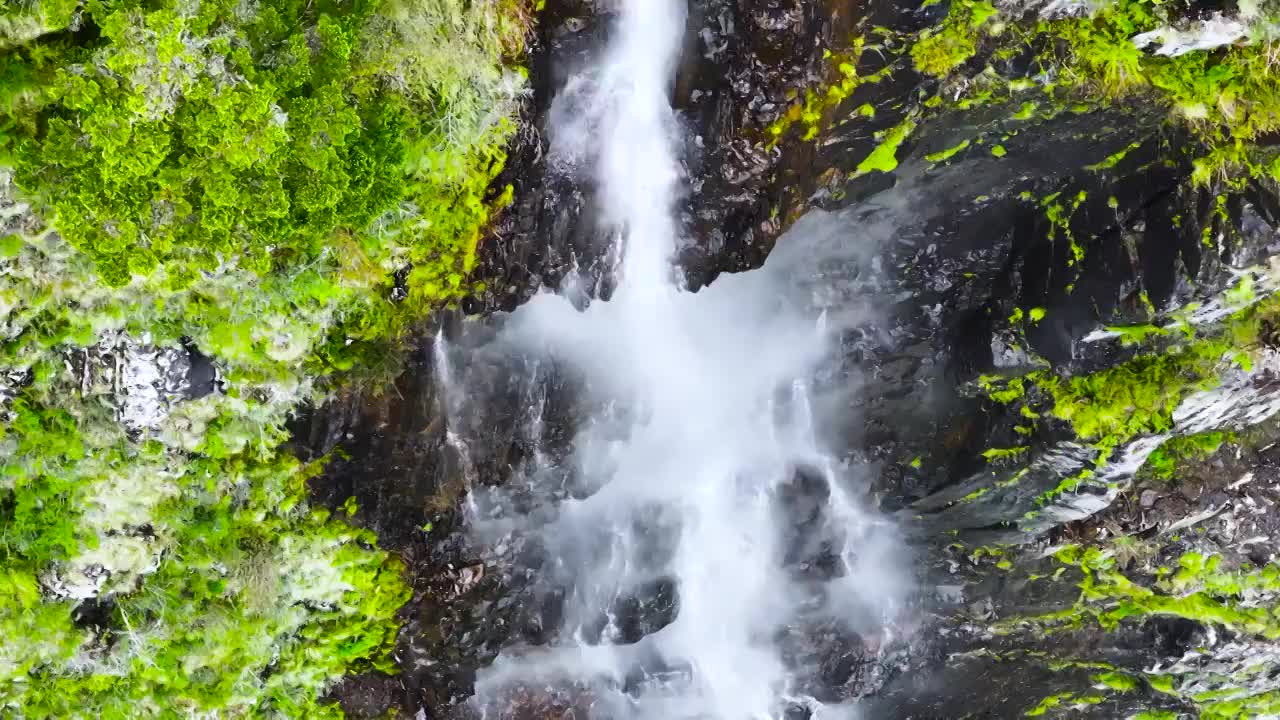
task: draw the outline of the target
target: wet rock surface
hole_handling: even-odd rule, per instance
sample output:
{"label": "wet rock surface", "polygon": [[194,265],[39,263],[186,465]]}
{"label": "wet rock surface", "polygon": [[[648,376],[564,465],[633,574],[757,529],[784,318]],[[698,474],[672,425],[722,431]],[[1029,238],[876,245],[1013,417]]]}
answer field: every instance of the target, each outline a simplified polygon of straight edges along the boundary
{"label": "wet rock surface", "polygon": [[[869,718],[1007,718],[1037,710],[1111,719],[1145,711],[1193,712],[1195,693],[1225,690],[1202,677],[1239,674],[1271,658],[1266,628],[1155,607],[1114,618],[1119,596],[1089,597],[1089,583],[1118,584],[1115,573],[1156,596],[1202,595],[1227,608],[1260,608],[1277,588],[1220,593],[1171,578],[1191,554],[1221,557],[1214,573],[1251,573],[1272,563],[1280,545],[1280,459],[1272,441],[1278,371],[1267,361],[1235,373],[1213,392],[1183,398],[1170,433],[1126,438],[1106,460],[1066,422],[1049,417],[1031,429],[1017,406],[994,401],[979,380],[1047,370],[1066,376],[1105,372],[1160,347],[1096,335],[1107,327],[1169,321],[1184,310],[1212,328],[1235,311],[1212,312],[1249,267],[1262,267],[1277,247],[1280,202],[1269,183],[1198,183],[1160,111],[1089,109],[1014,121],[1017,103],[930,118],[901,145],[892,174],[858,168],[929,83],[908,64],[864,53],[858,74],[890,71],[826,111],[816,139],[790,131],[774,144],[768,130],[811,88],[833,79],[824,51],[844,48],[854,29],[882,23],[908,33],[931,21],[929,11],[878,3],[699,0],[691,3],[684,57],[672,90],[683,128],[688,191],[681,217],[687,243],[679,258],[692,289],[765,262],[788,269],[818,310],[864,316],[820,381],[836,421],[823,428],[825,442],[870,478],[868,497],[899,520],[918,565],[919,593],[890,632],[798,621],[777,643],[806,693],[827,702],[861,699]],[[409,717],[463,717],[476,672],[505,648],[551,644],[568,602],[549,549],[518,536],[481,548],[464,539],[462,503],[468,489],[503,485],[510,501],[534,508],[549,498],[520,495],[521,469],[536,451],[567,459],[578,409],[572,380],[483,350],[506,311],[573,275],[584,277],[585,295],[607,297],[612,287],[608,229],[600,227],[589,163],[556,149],[552,116],[573,110],[564,86],[589,81],[589,59],[608,31],[608,4],[554,0],[543,10],[529,63],[533,87],[522,132],[501,182],[515,185],[515,201],[482,244],[480,273],[488,288],[424,335],[393,388],[341,397],[295,422],[296,445],[304,455],[336,454],[314,486],[317,499],[336,508],[355,496],[355,518],[407,561],[415,590],[396,657],[400,675],[351,678],[334,693],[352,717],[375,717],[392,707]],[[822,515],[821,489],[801,467],[777,502],[787,533],[785,562],[798,583],[828,579],[831,526]],[[659,577],[622,595],[596,641],[630,644],[662,628],[678,610],[679,587]],[[1167,435],[1222,431],[1240,436],[1169,480],[1138,472]],[[513,688],[501,718],[590,717],[591,701],[580,688]],[[1059,551],[1092,543],[1112,546],[1105,568]],[[928,159],[984,134],[1000,136],[1000,154],[977,142],[940,162]],[[1070,202],[1065,219],[1048,216],[1046,197]],[[1088,469],[1091,476],[1060,493],[1062,480]],[[478,397],[449,398],[448,387],[466,387]],[[530,437],[528,413],[536,410],[539,432]],[[563,497],[590,493],[565,482]],[[985,451],[1019,449],[994,461]],[[663,552],[659,522],[652,552]],[[652,678],[681,671],[654,667]]]}
{"label": "wet rock surface", "polygon": [[[759,267],[783,229],[806,208],[818,176],[804,166],[814,152],[812,145],[791,140],[771,146],[766,131],[806,89],[820,83],[831,74],[823,62],[823,50],[845,39],[855,18],[841,3],[743,2],[736,0],[700,0],[690,3],[683,57],[673,83],[673,104],[679,120],[688,195],[680,218],[687,241],[679,260],[691,288],[701,287],[719,274]],[[607,298],[611,281],[610,232],[598,224],[599,211],[589,157],[579,143],[556,139],[556,119],[575,113],[576,86],[590,83],[592,52],[601,46],[611,19],[607,3],[551,1],[541,13],[529,65],[533,92],[525,107],[525,129],[517,140],[506,170],[495,185],[513,184],[515,201],[481,244],[479,272],[489,289],[468,302],[470,311],[512,310],[541,288],[557,289],[571,272],[582,275],[593,293]]]}

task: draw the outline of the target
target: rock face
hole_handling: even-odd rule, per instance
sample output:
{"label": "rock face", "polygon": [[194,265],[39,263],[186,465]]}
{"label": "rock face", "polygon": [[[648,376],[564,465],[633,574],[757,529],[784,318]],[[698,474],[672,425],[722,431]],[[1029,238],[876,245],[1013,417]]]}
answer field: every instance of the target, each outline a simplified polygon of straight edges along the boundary
{"label": "rock face", "polygon": [[[721,272],[759,267],[781,231],[806,205],[817,178],[804,165],[813,154],[812,144],[793,141],[770,147],[762,139],[805,88],[821,83],[830,70],[822,63],[823,49],[848,33],[853,17],[837,3],[743,2],[708,0],[690,3],[683,59],[673,83],[673,104],[681,119],[689,196],[681,219],[688,242],[679,259],[692,288],[703,286]],[[556,289],[571,270],[583,274],[603,297],[609,295],[609,237],[597,224],[598,212],[590,162],[576,143],[568,149],[556,143],[556,119],[574,111],[574,83],[589,83],[591,54],[601,46],[611,20],[606,3],[564,0],[549,3],[542,13],[530,63],[533,94],[526,106],[526,123],[499,184],[513,184],[515,204],[501,216],[481,247],[481,273],[490,288],[468,308],[478,312],[513,309],[540,288]]]}
{"label": "rock face", "polygon": [[[1261,717],[1277,712],[1273,683],[1259,667],[1274,660],[1277,528],[1269,508],[1278,500],[1273,415],[1280,407],[1270,294],[1280,281],[1272,264],[1280,218],[1276,187],[1268,180],[1198,177],[1188,136],[1156,105],[1079,104],[1038,113],[1014,95],[925,113],[942,90],[910,62],[904,38],[946,15],[930,8],[768,0],[694,0],[673,97],[684,125],[689,193],[681,217],[688,242],[679,259],[692,289],[764,263],[832,258],[798,279],[828,314],[875,308],[824,379],[844,421],[826,427],[826,443],[873,473],[872,497],[901,523],[920,565],[912,635],[885,642],[818,629],[782,641],[790,655],[820,659],[811,691],[834,700],[864,698],[871,718],[946,718],[1036,715]],[[446,717],[469,695],[475,672],[509,643],[546,643],[561,600],[537,582],[539,548],[513,544],[477,550],[462,541],[460,505],[467,489],[508,483],[534,451],[567,456],[576,413],[574,389],[551,368],[516,367],[483,347],[506,311],[576,272],[591,295],[609,296],[611,263],[587,163],[556,145],[554,117],[572,110],[572,82],[589,82],[588,56],[608,31],[605,3],[547,2],[530,59],[533,94],[503,181],[515,185],[515,201],[482,245],[481,272],[488,288],[423,336],[396,385],[375,396],[346,396],[298,420],[294,436],[303,454],[341,452],[314,486],[318,498],[335,506],[354,495],[362,522],[408,562],[416,592],[405,613],[398,683],[376,676],[353,678],[335,692],[351,714],[370,718],[390,706],[420,717]],[[660,582],[621,611],[637,637],[659,627],[678,599]],[[581,699],[546,697],[527,702],[529,718],[563,710]],[[892,29],[874,53],[849,39],[878,26]],[[1030,76],[1029,65],[1016,57],[996,62],[1009,79]],[[794,503],[800,516],[806,501],[801,477]],[[538,414],[538,436],[529,436],[528,412]],[[466,387],[477,396],[450,398],[450,388]]]}

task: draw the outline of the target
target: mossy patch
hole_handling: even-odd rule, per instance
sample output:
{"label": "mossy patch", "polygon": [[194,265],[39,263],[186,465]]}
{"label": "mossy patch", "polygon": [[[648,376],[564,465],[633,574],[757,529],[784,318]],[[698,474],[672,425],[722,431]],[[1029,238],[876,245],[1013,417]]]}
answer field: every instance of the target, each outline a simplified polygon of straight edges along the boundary
{"label": "mossy patch", "polygon": [[894,171],[898,165],[897,155],[900,147],[916,128],[916,122],[909,118],[904,120],[896,126],[884,132],[879,144],[868,156],[859,163],[856,171],[859,175],[874,172],[882,172],[886,173]]}
{"label": "mossy patch", "polygon": [[1153,478],[1164,480],[1173,478],[1179,464],[1186,462],[1194,462],[1211,456],[1225,443],[1232,439],[1233,434],[1228,431],[1210,431],[1201,433],[1174,437],[1165,442],[1148,457],[1143,470]]}
{"label": "mossy patch", "polygon": [[917,70],[928,75],[943,77],[976,55],[979,36],[985,25],[998,13],[990,2],[970,0],[955,0],[945,21],[937,27],[925,30],[911,49],[911,57]]}
{"label": "mossy patch", "polygon": [[[864,76],[859,74],[858,67],[864,55],[870,52],[879,53],[892,52],[892,47],[897,41],[893,34],[885,32],[873,32],[853,38],[850,49],[839,54],[829,54],[827,60],[837,78],[823,87],[806,89],[803,100],[792,103],[781,117],[769,125],[766,131],[772,142],[776,142],[793,126],[804,127],[802,139],[807,142],[816,138],[829,114],[861,86],[882,82],[893,69],[891,65]],[[869,104],[862,104],[856,111],[859,116],[866,118],[875,117],[876,108]]]}

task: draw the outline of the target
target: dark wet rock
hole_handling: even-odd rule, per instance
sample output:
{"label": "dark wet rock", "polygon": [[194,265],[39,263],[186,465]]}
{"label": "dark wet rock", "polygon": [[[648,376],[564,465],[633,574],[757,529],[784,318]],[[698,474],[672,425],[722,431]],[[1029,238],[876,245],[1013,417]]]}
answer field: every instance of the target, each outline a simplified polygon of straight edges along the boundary
{"label": "dark wet rock", "polygon": [[[509,688],[485,708],[485,717],[492,717],[498,720],[548,720],[564,718],[591,718],[592,700],[590,692],[582,688],[560,688],[550,685],[535,687],[520,685]],[[469,715],[452,715],[449,717],[469,717]]]}
{"label": "dark wet rock", "polygon": [[870,695],[879,689],[886,674],[883,662],[878,656],[875,638],[865,638],[847,628],[831,622],[817,624],[799,623],[788,629],[778,641],[784,660],[797,674],[797,691],[824,703],[839,703]]}
{"label": "dark wet rock", "polygon": [[211,358],[200,352],[193,343],[184,340],[183,347],[188,357],[188,369],[186,375],[186,399],[197,399],[213,393],[220,389],[220,382],[218,378],[218,372]]}
{"label": "dark wet rock", "polygon": [[[414,595],[402,611],[404,627],[396,654],[402,670],[397,680],[404,690],[388,702],[410,715],[428,708],[434,717],[471,695],[475,670],[490,663],[504,645],[513,639],[544,640],[546,631],[557,626],[555,601],[537,594],[531,581],[545,551],[527,541],[498,545],[482,555],[464,540],[462,501],[468,489],[505,483],[533,449],[562,455],[571,432],[554,419],[574,417],[572,409],[555,407],[571,395],[548,374],[537,375],[497,352],[478,352],[495,330],[483,325],[460,326],[447,314],[439,326],[425,331],[416,351],[406,358],[405,369],[392,387],[348,392],[297,418],[293,424],[295,450],[304,457],[329,456],[324,473],[311,482],[314,498],[336,509],[353,497],[358,507],[352,521],[375,530],[383,547],[398,553],[407,565]],[[449,412],[454,402],[441,384],[442,373],[452,373],[452,381],[474,394],[466,406],[475,412]],[[550,407],[541,437],[526,436],[527,410]],[[450,355],[439,354],[435,336],[454,333]],[[451,441],[452,433],[465,433],[473,445],[465,449]],[[501,571],[514,565],[523,569],[519,575]]]}
{"label": "dark wet rock", "polygon": [[393,708],[399,707],[405,691],[398,677],[372,673],[364,675],[346,678],[338,685],[330,691],[330,695],[337,700],[346,717],[361,718],[385,717]]}
{"label": "dark wet rock", "polygon": [[[902,122],[928,81],[889,53],[866,53],[857,61],[860,76],[887,69],[883,82],[861,86],[824,117],[821,137],[809,142],[793,131],[771,145],[767,131],[806,90],[833,79],[823,50],[840,48],[857,24],[912,30],[937,19],[937,9],[782,0],[692,1],[682,60],[672,91],[684,135],[688,189],[680,218],[686,242],[678,257],[692,288],[765,263],[831,318],[845,318],[839,357],[821,373],[817,405],[836,410],[821,439],[869,481],[868,497],[899,518],[919,565],[919,592],[893,635],[798,619],[777,641],[808,695],[828,702],[863,699],[867,718],[1018,718],[1055,694],[1089,697],[1103,668],[1139,679],[1133,691],[1071,706],[1083,717],[1118,718],[1143,710],[1190,711],[1186,698],[1153,690],[1150,668],[1240,668],[1266,655],[1257,637],[1175,615],[1132,616],[1107,627],[1086,621],[1052,634],[1025,619],[1073,612],[1089,574],[1052,556],[1056,547],[1127,538],[1116,566],[1142,588],[1154,588],[1188,551],[1221,556],[1225,569],[1263,568],[1280,553],[1280,464],[1268,425],[1238,454],[1165,482],[1128,473],[1099,477],[1046,500],[1064,478],[1099,462],[1099,451],[1050,418],[1025,436],[1017,410],[984,397],[977,380],[1047,368],[1063,374],[1096,372],[1162,348],[1089,338],[1104,326],[1147,322],[1222,294],[1242,269],[1273,254],[1280,209],[1276,187],[1255,180],[1234,187],[1190,182],[1190,156],[1169,151],[1191,141],[1168,127],[1166,110],[1136,105],[1012,121],[1009,103],[932,116],[902,144],[894,173],[857,171],[882,132]],[[502,184],[515,185],[515,201],[480,247],[480,274],[489,289],[442,322],[453,349],[446,369],[433,349],[437,327],[425,331],[394,386],[375,393],[353,391],[297,419],[296,443],[305,456],[335,455],[314,488],[317,499],[335,508],[355,496],[358,521],[406,560],[415,589],[400,642],[398,687],[376,676],[350,680],[336,692],[354,717],[367,716],[363,696],[382,692],[407,715],[446,717],[471,693],[475,674],[503,649],[555,645],[580,601],[570,596],[567,567],[595,563],[603,539],[586,533],[580,548],[545,547],[534,534],[501,533],[487,548],[467,544],[462,534],[462,495],[475,488],[479,518],[501,518],[514,508],[544,523],[552,501],[591,494],[565,466],[579,408],[573,381],[554,367],[533,368],[482,350],[502,319],[490,317],[577,273],[586,278],[585,296],[608,297],[612,279],[588,164],[556,160],[552,116],[573,111],[574,94],[559,90],[584,69],[608,32],[607,3],[552,0],[543,12],[529,62],[533,88]],[[827,480],[812,468],[799,468],[775,499],[786,565],[797,583],[818,583],[842,572],[832,549],[843,530],[826,518]],[[667,578],[618,590],[607,617],[590,617],[579,628],[590,641],[634,644],[667,625],[678,611],[679,588]],[[1264,367],[1233,377],[1226,404],[1189,409],[1184,426],[1237,429],[1261,421],[1280,387],[1273,371]],[[512,687],[491,718],[593,717],[585,689]],[[681,528],[642,513],[633,520],[646,530],[632,560],[638,567],[661,568]],[[540,496],[522,473],[534,452],[550,454],[556,497]],[[942,164],[926,159],[984,132],[1001,136],[1002,157],[976,143]],[[652,664],[637,669],[626,683],[665,682],[687,670]],[[1056,233],[1042,205],[1048,197],[1073,198],[1073,212]],[[462,413],[440,387],[445,370],[469,394]],[[1031,73],[1030,52],[997,64],[1007,78]],[[1019,446],[1026,451],[1004,463],[987,462],[983,451]],[[528,435],[530,412],[539,418],[537,437]],[[866,102],[877,108],[873,119],[857,115]],[[1034,307],[1042,317],[1012,320]],[[1280,333],[1263,325],[1264,343]]]}
{"label": "dark wet rock", "polygon": [[[813,146],[791,141],[770,148],[765,144],[766,130],[804,90],[828,78],[829,68],[823,67],[823,49],[845,41],[853,15],[822,2],[738,2],[731,0],[699,0],[690,3],[683,57],[673,86],[673,101],[686,143],[683,151],[689,191],[681,218],[686,243],[678,260],[692,288],[702,287],[721,272],[746,270],[760,265],[788,222],[804,210],[817,178],[804,167]],[[570,271],[583,275],[592,293],[607,297],[611,287],[607,231],[600,226],[589,162],[558,163],[554,146],[554,115],[572,112],[573,92],[562,90],[573,76],[582,75],[607,32],[610,19],[591,2],[547,2],[531,52],[532,96],[525,106],[525,127],[496,186],[515,185],[515,203],[501,215],[481,245],[479,274],[488,290],[465,305],[474,312],[513,309],[540,288],[558,288]]]}
{"label": "dark wet rock", "polygon": [[1181,657],[1195,646],[1204,644],[1206,637],[1206,627],[1190,619],[1156,617],[1146,621],[1142,628],[1142,635],[1133,650],[1141,651],[1151,649],[1163,656],[1170,657]]}
{"label": "dark wet rock", "polygon": [[[934,631],[949,638],[932,653],[916,652],[913,668],[871,704],[878,717],[911,717],[938,711],[947,704],[977,712],[985,695],[1013,716],[1027,711],[1055,693],[1098,694],[1121,704],[1084,708],[1093,717],[1126,717],[1141,710],[1196,711],[1189,697],[1198,692],[1217,693],[1219,697],[1241,697],[1273,686],[1250,670],[1272,663],[1273,642],[1250,632],[1214,621],[1214,615],[1134,614],[1107,628],[1091,619],[1084,590],[1088,577],[1077,567],[1046,557],[1038,544],[1000,550],[987,559],[959,549],[948,562],[933,564],[931,583],[951,585],[939,608]],[[1202,461],[1183,465],[1172,480],[1142,477],[1137,488],[1089,518],[1065,524],[1050,533],[1045,542],[1053,547],[1110,547],[1115,569],[1138,587],[1168,594],[1166,568],[1180,568],[1185,557],[1217,557],[1222,572],[1250,574],[1272,562],[1280,531],[1273,513],[1258,510],[1275,502],[1280,473],[1275,468],[1275,421],[1248,431],[1237,442]],[[1233,592],[1196,592],[1213,606],[1240,608],[1274,602],[1273,591],[1263,591],[1253,601],[1232,600]],[[1127,691],[1097,693],[1104,675],[1123,676]],[[1070,622],[1057,627],[1016,620],[1045,617],[1066,612]],[[1027,679],[1020,688],[1005,681],[1012,675]],[[993,634],[988,629],[1013,619],[1004,632]],[[943,618],[958,612],[963,622]]]}
{"label": "dark wet rock", "polygon": [[781,561],[797,583],[819,583],[839,576],[844,570],[838,549],[844,546],[842,528],[834,524],[826,511],[831,493],[830,480],[814,467],[797,467],[791,481],[780,486],[776,501],[782,530],[780,544],[785,550]]}
{"label": "dark wet rock", "polygon": [[648,635],[655,633],[675,621],[680,603],[680,589],[672,578],[660,578],[633,589],[617,599],[609,609],[609,622],[612,626],[603,633],[601,639],[612,644],[635,644]]}

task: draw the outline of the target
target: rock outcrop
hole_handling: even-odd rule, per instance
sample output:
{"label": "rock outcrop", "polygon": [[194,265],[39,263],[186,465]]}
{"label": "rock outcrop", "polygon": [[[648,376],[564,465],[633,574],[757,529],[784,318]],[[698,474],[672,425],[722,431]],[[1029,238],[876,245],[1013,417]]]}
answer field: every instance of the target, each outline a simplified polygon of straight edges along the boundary
{"label": "rock outcrop", "polygon": [[[917,598],[901,623],[917,630],[884,642],[812,633],[788,652],[826,658],[814,692],[865,701],[876,718],[1052,717],[1069,712],[1095,717],[1261,717],[1276,713],[1280,695],[1269,676],[1280,586],[1272,560],[1280,537],[1270,509],[1278,497],[1273,416],[1280,407],[1275,332],[1280,193],[1267,173],[1213,160],[1224,151],[1152,93],[1112,94],[1050,78],[1063,36],[1027,31],[1023,43],[1005,43],[1020,15],[1006,7],[999,32],[981,32],[990,4],[955,2],[951,7],[764,0],[695,0],[673,95],[684,126],[689,191],[682,216],[687,245],[678,258],[692,289],[769,261],[792,275],[821,311],[835,314],[870,308],[822,380],[841,409],[824,440],[870,475],[870,497],[899,523],[919,562]],[[574,274],[590,296],[609,297],[612,265],[584,161],[556,146],[554,117],[572,110],[572,82],[589,82],[589,55],[607,32],[609,16],[592,2],[548,2],[530,60],[534,91],[504,179],[515,185],[515,201],[482,246],[483,291],[425,336],[393,389],[338,400],[298,422],[297,442],[311,453],[343,452],[316,483],[317,495],[334,504],[355,495],[361,520],[404,557],[414,574],[415,598],[406,609],[398,685],[373,677],[351,679],[336,695],[357,715],[391,705],[441,718],[469,694],[474,672],[510,642],[543,643],[558,602],[536,586],[538,548],[514,544],[476,549],[462,540],[460,506],[466,489],[508,483],[532,452],[567,454],[575,417],[575,393],[553,368],[515,368],[483,348],[502,314]],[[956,60],[931,56],[944,34],[971,50]],[[1268,133],[1233,142],[1265,156]],[[530,407],[541,419],[538,438],[527,435]],[[449,398],[449,388],[465,387],[481,397]],[[574,702],[542,698],[550,709]]]}

